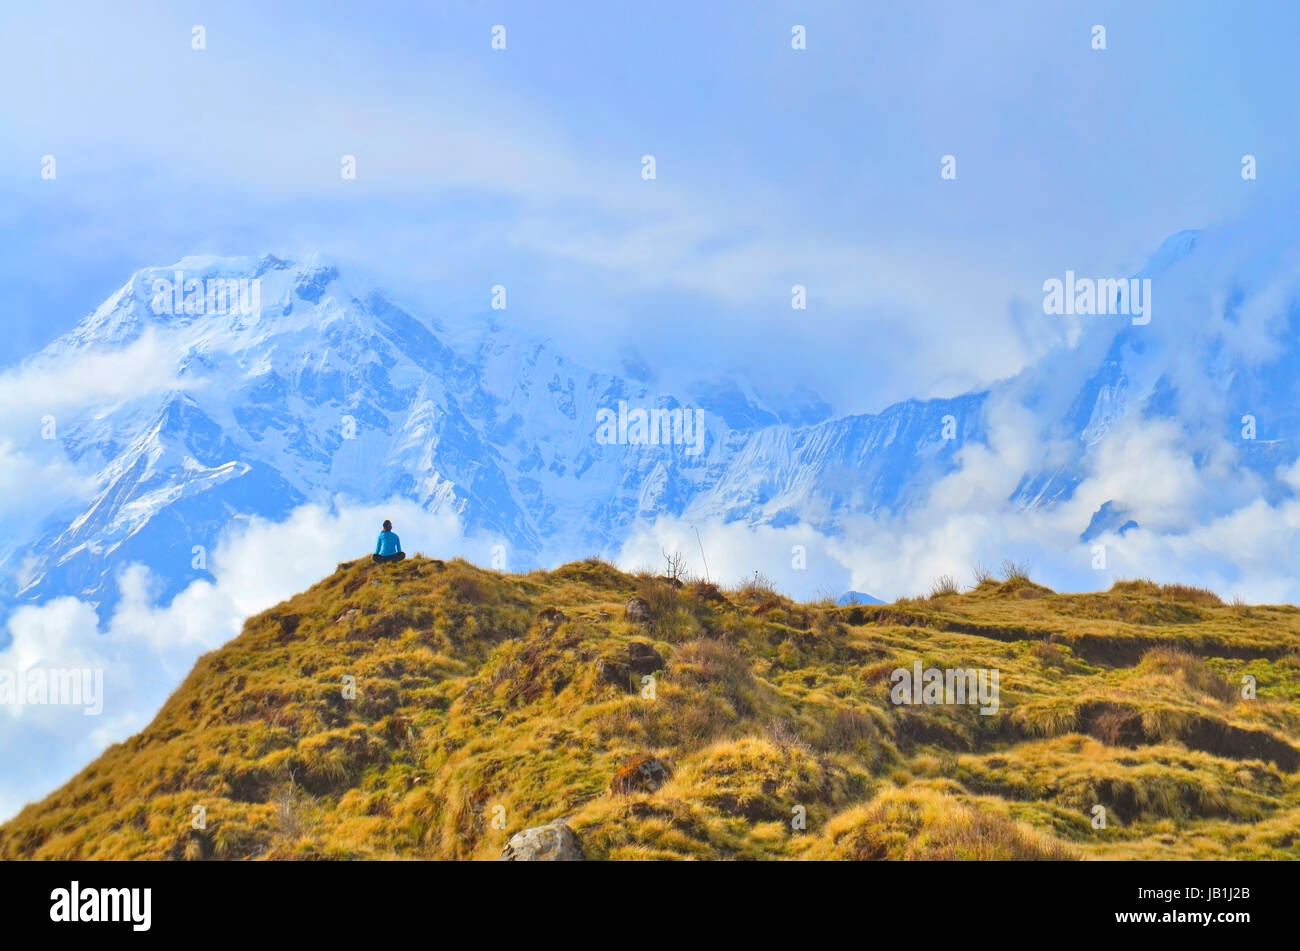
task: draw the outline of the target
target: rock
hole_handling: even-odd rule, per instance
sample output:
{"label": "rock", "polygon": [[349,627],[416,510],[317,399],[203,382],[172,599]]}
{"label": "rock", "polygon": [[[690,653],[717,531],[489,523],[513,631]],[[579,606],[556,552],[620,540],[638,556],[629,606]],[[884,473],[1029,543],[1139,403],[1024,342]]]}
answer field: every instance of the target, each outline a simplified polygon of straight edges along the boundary
{"label": "rock", "polygon": [[509,840],[500,857],[501,861],[580,861],[585,860],[577,836],[562,819],[547,825],[526,829],[516,834]]}
{"label": "rock", "polygon": [[596,669],[600,681],[617,686],[626,692],[634,692],[641,677],[664,669],[665,661],[649,643],[634,641],[629,643],[624,654],[602,657],[597,662]]}
{"label": "rock", "polygon": [[548,607],[539,612],[537,619],[548,633],[553,633],[562,624],[568,620],[568,616],[558,609],[553,607]]}
{"label": "rock", "polygon": [[645,623],[649,621],[651,616],[649,603],[640,597],[634,597],[629,599],[625,607],[625,616],[628,621],[635,623]]}
{"label": "rock", "polygon": [[273,620],[279,624],[279,635],[278,640],[282,643],[286,642],[294,637],[301,622],[301,616],[292,614],[288,615],[273,616]]}
{"label": "rock", "polygon": [[631,691],[630,677],[632,672],[627,665],[615,660],[607,658],[602,658],[596,662],[597,675],[602,682],[617,686],[627,692]]}
{"label": "rock", "polygon": [[632,758],[611,780],[610,791],[612,795],[626,795],[639,792],[650,793],[658,790],[672,775],[672,769],[668,764],[659,758],[647,755],[640,755]]}
{"label": "rock", "polygon": [[664,669],[664,660],[649,643],[634,641],[627,645],[628,666],[632,672],[643,675]]}
{"label": "rock", "polygon": [[698,583],[693,588],[693,593],[695,597],[701,601],[719,603],[726,603],[726,598],[715,584],[709,583]]}

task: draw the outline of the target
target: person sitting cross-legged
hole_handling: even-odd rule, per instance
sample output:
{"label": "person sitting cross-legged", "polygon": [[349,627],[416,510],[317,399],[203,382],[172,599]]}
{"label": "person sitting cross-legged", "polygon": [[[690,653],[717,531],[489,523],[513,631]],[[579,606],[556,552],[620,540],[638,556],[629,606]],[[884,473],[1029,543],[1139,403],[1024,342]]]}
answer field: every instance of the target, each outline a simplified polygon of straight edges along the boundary
{"label": "person sitting cross-legged", "polygon": [[401,548],[400,538],[392,530],[392,522],[386,519],[383,524],[383,529],[378,537],[375,551],[371,558],[374,563],[400,561],[404,559],[405,555]]}

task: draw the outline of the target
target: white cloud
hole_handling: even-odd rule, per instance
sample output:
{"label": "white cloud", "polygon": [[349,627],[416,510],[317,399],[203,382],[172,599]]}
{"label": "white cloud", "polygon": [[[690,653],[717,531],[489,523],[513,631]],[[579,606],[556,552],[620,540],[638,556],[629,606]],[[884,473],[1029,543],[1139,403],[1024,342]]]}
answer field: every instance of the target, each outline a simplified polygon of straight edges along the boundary
{"label": "white cloud", "polygon": [[185,390],[192,384],[177,375],[178,355],[163,336],[147,328],[142,335],[124,347],[108,351],[90,350],[61,350],[41,354],[20,366],[0,374],[0,433],[16,439],[20,433],[27,440],[40,438],[43,416],[56,414],[94,408],[99,414],[108,415],[118,405],[150,394]]}
{"label": "white cloud", "polygon": [[72,502],[85,500],[93,496],[95,481],[69,462],[58,444],[52,441],[20,450],[0,432],[0,533],[7,537],[27,537],[32,525],[38,524],[46,515]]}
{"label": "white cloud", "polygon": [[[756,572],[773,582],[779,590],[809,599],[829,594],[839,596],[851,573],[835,556],[835,544],[805,524],[779,528],[712,521],[691,524],[666,516],[629,534],[613,561],[627,571],[649,570],[659,575],[665,571],[665,553],[681,552],[689,575],[728,585],[737,585],[753,579]],[[796,546],[802,547],[802,560]]]}
{"label": "white cloud", "polygon": [[177,354],[161,335],[148,330],[128,345],[111,351],[60,350],[44,352],[20,366],[0,373],[0,529],[5,537],[27,537],[31,532],[17,532],[19,525],[34,526],[58,510],[89,500],[97,489],[93,473],[70,460],[60,436],[76,418],[90,412],[105,417],[125,403],[152,395],[186,390],[194,384],[177,376]]}
{"label": "white cloud", "polygon": [[[1300,580],[1285,553],[1300,551],[1300,501],[1292,497],[1271,505],[1262,498],[1260,480],[1238,466],[1233,448],[1220,442],[1200,445],[1200,466],[1196,466],[1185,436],[1170,421],[1125,421],[1100,442],[1072,499],[1052,507],[1022,508],[1009,500],[1025,471],[1039,471],[1043,458],[1053,458],[1057,448],[1046,442],[1030,414],[1012,400],[994,399],[988,410],[989,444],[966,446],[957,453],[958,470],[935,483],[922,504],[893,515],[850,517],[836,538],[823,537],[804,524],[778,529],[707,520],[689,524],[667,517],[634,531],[616,559],[625,569],[646,566],[662,572],[664,551],[682,550],[693,573],[703,574],[694,532],[698,527],[714,580],[736,585],[760,570],[788,594],[803,598],[855,589],[887,600],[926,593],[933,580],[944,573],[969,586],[976,564],[996,570],[1005,558],[1030,566],[1032,578],[1062,592],[1106,589],[1121,578],[1145,577],[1163,583],[1194,584],[1256,603],[1300,603]],[[1121,535],[1112,529],[1085,543],[1079,538],[1096,509],[1115,499],[1140,526]],[[791,545],[805,546],[806,569],[791,567]],[[1105,545],[1106,569],[1092,568],[1095,544]],[[1299,463],[1281,473],[1290,485],[1300,482]]]}

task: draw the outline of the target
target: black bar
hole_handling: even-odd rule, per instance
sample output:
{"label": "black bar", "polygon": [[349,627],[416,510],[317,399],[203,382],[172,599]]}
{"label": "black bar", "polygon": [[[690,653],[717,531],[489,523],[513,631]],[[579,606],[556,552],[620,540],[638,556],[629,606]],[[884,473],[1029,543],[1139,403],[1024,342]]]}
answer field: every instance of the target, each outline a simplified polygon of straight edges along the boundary
{"label": "black bar", "polygon": [[[735,936],[751,933],[772,941],[781,923],[821,938],[842,931],[846,936],[983,940],[980,935],[1015,935],[1048,923],[1062,936],[1132,934],[1185,940],[1192,932],[1230,943],[1237,937],[1279,933],[1293,921],[1293,868],[1283,863],[721,863],[643,864],[557,863],[547,868],[521,868],[518,863],[375,862],[371,863],[10,863],[0,864],[0,908],[10,933],[111,935],[126,941],[201,937],[205,941],[281,935],[336,940],[351,935],[374,941],[388,928],[413,929],[412,937],[440,941],[466,931],[504,940],[512,932],[523,940],[587,933],[587,940],[644,932],[648,940],[712,934]],[[86,889],[150,889],[148,931],[135,931],[132,922],[53,922],[54,890],[68,889],[75,880],[84,899]],[[1247,920],[1198,920],[1203,914],[1245,916]],[[1155,914],[1152,921],[1117,920],[1130,913]]]}

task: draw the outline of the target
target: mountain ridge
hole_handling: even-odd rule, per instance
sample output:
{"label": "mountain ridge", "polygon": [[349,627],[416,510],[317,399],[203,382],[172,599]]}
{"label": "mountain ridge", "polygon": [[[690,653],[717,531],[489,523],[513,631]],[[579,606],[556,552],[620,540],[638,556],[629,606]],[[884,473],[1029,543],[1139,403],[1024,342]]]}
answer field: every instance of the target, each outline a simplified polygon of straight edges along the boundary
{"label": "mountain ridge", "polygon": [[[212,548],[224,529],[252,518],[282,519],[297,506],[342,498],[364,503],[404,497],[431,511],[453,513],[483,552],[506,550],[514,568],[543,567],[592,552],[613,557],[631,534],[663,520],[776,529],[802,525],[835,543],[854,521],[902,518],[933,502],[939,487],[981,453],[996,452],[1009,424],[1022,428],[1018,479],[1003,498],[1021,510],[1063,509],[1098,468],[1107,447],[1134,425],[1172,427],[1205,479],[1238,468],[1244,480],[1201,495],[1208,513],[1219,516],[1259,494],[1271,504],[1295,497],[1300,401],[1286,367],[1300,360],[1300,307],[1261,320],[1255,300],[1272,278],[1247,269],[1219,310],[1206,311],[1206,261],[1232,275],[1224,238],[1182,231],[1166,240],[1139,275],[1158,279],[1155,321],[1142,327],[1096,321],[1082,324],[1075,344],[986,389],[943,399],[905,400],[873,414],[831,415],[814,393],[798,392],[789,406],[771,405],[750,385],[718,380],[672,395],[635,379],[572,365],[553,341],[516,337],[507,323],[489,324],[462,353],[430,318],[417,317],[328,257],[186,258],[169,268],[143,268],[78,326],[31,360],[50,363],[75,352],[117,352],[157,333],[163,361],[176,367],[177,387],[60,420],[60,444],[96,492],[83,505],[51,513],[33,536],[13,538],[0,552],[0,602],[13,605],[73,594],[110,615],[117,600],[116,576],[134,561],[152,570],[164,601],[208,574],[180,555],[197,545]],[[602,445],[594,438],[597,412],[620,402],[704,412],[704,450],[693,456],[683,446]],[[157,280],[174,284],[178,273],[199,282],[260,279],[261,314],[156,314],[150,306]],[[1066,536],[1092,542],[1134,525],[1155,532],[1184,532],[1195,526],[1138,499],[1102,496],[1076,516]],[[1234,437],[1243,408],[1253,408],[1267,431],[1248,441]],[[827,578],[830,587],[876,586],[871,578]],[[1261,333],[1282,348],[1271,360],[1259,356]],[[1106,522],[1107,507],[1132,513],[1123,524]]]}
{"label": "mountain ridge", "polygon": [[[734,589],[625,573],[595,559],[544,572],[508,574],[418,556],[396,565],[349,562],[306,591],[248,620],[240,637],[203,657],[143,731],[110,748],[65,785],[0,827],[0,859],[495,859],[518,831],[565,821],[586,859],[847,859],[1300,858],[1300,653],[1300,608],[1229,606],[1202,589],[1130,581],[1093,595],[1058,595],[1015,572],[972,589],[875,605],[794,602],[759,582]],[[993,696],[919,704],[897,693],[898,672],[922,668],[1001,671]],[[1247,675],[1258,683],[1257,697],[1240,689]]]}
{"label": "mountain ridge", "polygon": [[[787,432],[832,451],[842,451],[844,419],[794,428],[780,419],[819,416],[817,400],[804,396],[800,408],[782,414],[755,404],[738,386],[707,385],[705,452],[693,458],[680,447],[599,446],[592,440],[596,407],[618,400],[680,408],[684,401],[617,377],[572,367],[549,340],[518,347],[507,336],[484,339],[471,359],[452,350],[431,329],[378,293],[340,284],[339,267],[312,262],[298,265],[270,256],[254,259],[184,259],[172,268],[143,269],[78,327],[38,356],[47,360],[77,350],[125,347],[149,333],[168,333],[181,378],[192,380],[190,390],[143,398],[113,411],[111,427],[99,418],[67,420],[60,428],[79,458],[100,457],[99,492],[66,529],[53,522],[39,539],[9,551],[50,551],[16,594],[22,601],[73,593],[112,606],[111,564],[65,569],[94,549],[114,555],[162,512],[147,503],[165,497],[154,484],[161,479],[178,501],[205,494],[195,514],[179,513],[177,520],[211,524],[215,513],[277,517],[298,503],[342,492],[363,500],[398,495],[471,515],[475,528],[504,538],[526,567],[566,546],[608,551],[630,522],[646,512],[680,515],[713,481],[746,490],[745,471],[760,448],[744,449],[753,432]],[[182,272],[204,282],[249,272],[264,280],[263,319],[221,314],[211,327],[190,315],[152,315],[144,305],[152,283]],[[236,500],[186,475],[197,470],[220,471],[246,481]],[[699,507],[701,514],[735,518],[737,504],[762,504],[763,487],[747,502]],[[159,570],[167,595],[202,574]],[[137,558],[158,570],[145,545],[137,543],[116,559]],[[797,472],[787,471],[777,479],[787,496],[801,489]],[[762,425],[752,432],[725,427],[727,421]],[[195,530],[190,537],[211,541],[211,532]],[[157,465],[171,457],[169,474]]]}

